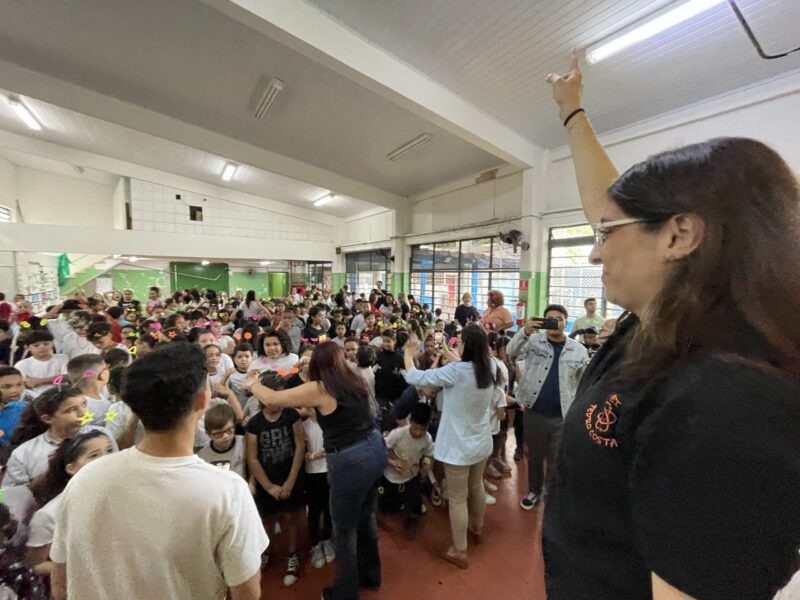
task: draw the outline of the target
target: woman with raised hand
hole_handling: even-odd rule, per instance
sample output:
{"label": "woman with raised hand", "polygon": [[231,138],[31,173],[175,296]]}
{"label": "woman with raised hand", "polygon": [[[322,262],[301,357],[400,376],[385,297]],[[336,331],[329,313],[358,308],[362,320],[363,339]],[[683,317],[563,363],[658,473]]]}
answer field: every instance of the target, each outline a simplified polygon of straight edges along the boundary
{"label": "woman with raised hand", "polygon": [[795,265],[800,252],[800,190],[794,174],[778,154],[759,141],[741,138],[719,138],[654,155],[620,175],[595,136],[582,102],[582,76],[576,55],[569,74],[549,76],[571,147],[583,209],[596,234],[590,263],[602,266],[607,298],[628,311],[586,371],[563,427],[562,440],[545,507],[543,538],[547,591],[549,600],[581,598],[663,600],[721,598],[771,599],[797,568],[800,526],[800,323],[794,318],[800,291]]}

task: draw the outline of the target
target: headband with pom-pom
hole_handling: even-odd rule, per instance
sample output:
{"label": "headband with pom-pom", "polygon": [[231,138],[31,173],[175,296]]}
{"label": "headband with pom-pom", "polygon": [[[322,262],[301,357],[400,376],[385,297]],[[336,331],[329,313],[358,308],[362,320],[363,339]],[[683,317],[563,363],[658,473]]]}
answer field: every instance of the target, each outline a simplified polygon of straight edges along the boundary
{"label": "headband with pom-pom", "polygon": [[27,321],[23,321],[19,323],[22,328],[30,328],[31,326],[31,324]]}
{"label": "headband with pom-pom", "polygon": [[161,338],[161,333],[156,331],[157,332],[154,332],[150,335],[156,340],[160,340]]}
{"label": "headband with pom-pom", "polygon": [[455,337],[451,337],[450,340],[450,345],[453,346],[457,344],[458,340],[459,339]]}
{"label": "headband with pom-pom", "polygon": [[91,369],[88,369],[82,373],[82,377],[85,378],[90,378],[94,377],[98,375],[98,372],[95,371]]}
{"label": "headband with pom-pom", "polygon": [[53,385],[57,386],[60,391],[61,385],[65,379],[64,375],[60,375],[55,377],[52,381]]}
{"label": "headband with pom-pom", "polygon": [[149,328],[155,330],[160,330],[162,327],[161,323],[157,322],[153,322],[149,324]]}
{"label": "headband with pom-pom", "polygon": [[39,321],[39,325],[43,327],[48,323],[48,320],[46,319],[42,319]]}
{"label": "headband with pom-pom", "polygon": [[252,339],[253,335],[252,332],[247,332],[243,334],[243,336],[245,340],[248,340]]}
{"label": "headband with pom-pom", "polygon": [[137,352],[137,348],[134,344],[134,346],[131,346],[128,350],[129,354],[133,356],[136,356]]}
{"label": "headband with pom-pom", "polygon": [[177,332],[173,331],[171,331],[167,334],[170,339],[176,338]]}

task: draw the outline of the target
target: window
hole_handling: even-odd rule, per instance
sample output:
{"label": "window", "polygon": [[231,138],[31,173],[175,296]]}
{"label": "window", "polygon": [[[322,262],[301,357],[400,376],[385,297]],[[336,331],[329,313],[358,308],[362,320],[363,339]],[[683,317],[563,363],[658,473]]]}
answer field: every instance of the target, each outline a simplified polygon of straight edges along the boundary
{"label": "window", "polygon": [[12,219],[11,209],[0,205],[0,223],[11,223]]}
{"label": "window", "polygon": [[190,221],[196,221],[203,222],[203,208],[198,206],[189,206]]}
{"label": "window", "polygon": [[497,289],[503,292],[506,306],[513,314],[518,298],[520,258],[520,250],[515,251],[513,246],[502,243],[496,236],[474,239],[413,246],[411,257],[410,292],[420,304],[428,303],[433,311],[439,307],[446,318],[452,319],[463,294],[467,292],[472,293],[474,305],[481,311],[486,305],[487,296],[490,289]]}
{"label": "window", "polygon": [[391,275],[390,258],[389,248],[370,251],[346,254],[345,260],[346,264],[346,282],[351,292],[358,294],[363,292],[367,298],[377,281],[382,281],[384,290],[390,289],[390,283],[389,279]]}
{"label": "window", "polygon": [[309,284],[325,289],[331,289],[332,283],[332,262],[307,262]]}
{"label": "window", "polygon": [[566,307],[570,315],[568,329],[574,320],[585,314],[583,302],[586,298],[595,297],[598,301],[598,313],[605,318],[616,318],[622,313],[622,309],[606,300],[602,280],[602,266],[589,264],[589,258],[594,242],[592,228],[588,225],[570,227],[554,228],[550,230],[549,250],[548,303],[560,304]]}

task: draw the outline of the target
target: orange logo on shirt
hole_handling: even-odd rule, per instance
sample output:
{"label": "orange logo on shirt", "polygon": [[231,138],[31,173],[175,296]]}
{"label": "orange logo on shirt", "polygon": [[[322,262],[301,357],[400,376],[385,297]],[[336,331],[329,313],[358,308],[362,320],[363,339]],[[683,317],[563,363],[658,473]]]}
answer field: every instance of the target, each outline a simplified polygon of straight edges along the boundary
{"label": "orange logo on shirt", "polygon": [[596,444],[606,447],[614,448],[618,447],[618,442],[613,436],[613,427],[618,420],[618,414],[621,404],[617,394],[613,394],[606,401],[600,411],[597,410],[598,404],[591,404],[587,409],[585,415],[585,426],[589,436]]}

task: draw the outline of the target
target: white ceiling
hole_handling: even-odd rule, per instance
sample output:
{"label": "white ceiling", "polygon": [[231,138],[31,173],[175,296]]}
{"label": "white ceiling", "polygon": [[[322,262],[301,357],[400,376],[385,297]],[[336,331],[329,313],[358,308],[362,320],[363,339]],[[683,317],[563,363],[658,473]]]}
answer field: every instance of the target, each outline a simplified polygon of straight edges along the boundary
{"label": "white ceiling", "polygon": [[[445,86],[532,141],[550,149],[566,143],[545,77],[549,73],[567,68],[571,48],[583,47],[619,30],[623,26],[669,2],[646,0],[405,0],[307,0],[355,32]],[[681,108],[800,67],[800,53],[778,60],[767,61],[759,58],[727,3],[723,3],[685,24],[585,69],[586,103],[596,129],[604,132]],[[764,47],[775,53],[800,45],[800,0],[737,0]]]}
{"label": "white ceiling", "polygon": [[[338,194],[328,205],[313,209],[313,201],[325,195],[328,190],[260,169],[243,165],[239,169],[234,180],[226,183],[219,178],[227,159],[212,154],[42,102],[28,99],[27,103],[46,126],[41,132],[32,132],[18,119],[6,102],[0,102],[0,130],[17,133],[79,151],[100,155],[194,179],[285,202],[308,209],[316,210],[338,217],[345,217],[373,208],[373,204]],[[114,175],[86,167],[81,158],[72,156],[69,151],[56,154],[57,158],[36,156],[31,149],[19,144],[17,137],[5,136],[0,132],[0,155],[16,164],[109,184],[113,183]],[[78,175],[71,166],[80,166],[86,170],[85,175]],[[0,89],[0,95],[7,95],[6,91]]]}
{"label": "white ceiling", "polygon": [[[40,0],[36,2],[3,1],[0,25],[0,55],[5,60],[248,143],[372,185],[404,197],[444,182],[498,166],[502,161],[327,68],[194,0],[124,0],[84,1]],[[257,84],[265,76],[276,76],[287,84],[264,121],[252,117]],[[386,154],[425,132],[435,135],[432,143],[397,162],[386,160]]]}

